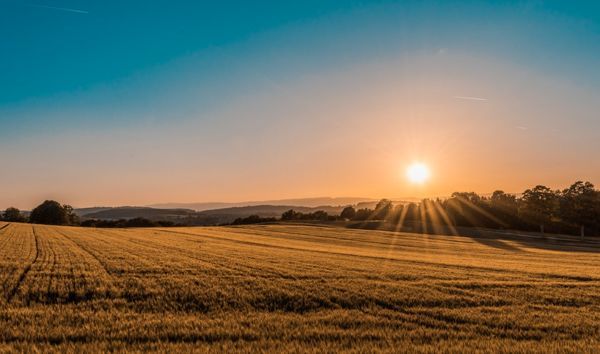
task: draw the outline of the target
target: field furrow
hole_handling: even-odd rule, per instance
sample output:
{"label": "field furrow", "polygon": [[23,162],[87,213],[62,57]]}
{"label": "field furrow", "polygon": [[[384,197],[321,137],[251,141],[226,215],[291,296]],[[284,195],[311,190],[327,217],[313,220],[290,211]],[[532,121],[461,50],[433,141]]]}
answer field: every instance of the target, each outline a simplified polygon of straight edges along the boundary
{"label": "field furrow", "polygon": [[15,242],[10,242],[2,249],[3,253],[3,258],[8,261],[3,269],[6,269],[6,277],[3,286],[6,297],[6,302],[9,303],[17,296],[20,289],[32,267],[38,260],[40,252],[39,238],[36,235],[33,227],[29,225],[20,225],[11,230],[12,232],[11,238]]}
{"label": "field furrow", "polygon": [[587,351],[598,346],[600,334],[600,247],[590,244],[575,246],[531,241],[481,239],[464,237],[397,233],[295,225],[149,229],[101,229],[29,225],[15,223],[0,225],[0,281],[3,295],[0,299],[0,349],[19,350],[26,343],[40,351],[88,351],[135,350],[182,351],[199,350],[292,351],[310,347],[320,350],[392,351],[402,347],[428,352],[442,345],[453,351],[561,351],[566,348]]}

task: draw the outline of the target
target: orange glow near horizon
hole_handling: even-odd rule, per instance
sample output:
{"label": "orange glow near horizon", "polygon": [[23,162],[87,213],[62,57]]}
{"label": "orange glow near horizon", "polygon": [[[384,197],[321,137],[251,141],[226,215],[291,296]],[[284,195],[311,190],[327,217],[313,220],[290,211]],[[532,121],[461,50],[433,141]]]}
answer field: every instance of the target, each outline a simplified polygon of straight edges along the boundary
{"label": "orange glow near horizon", "polygon": [[0,210],[12,206],[27,210],[49,198],[78,207],[93,206],[148,205],[157,203],[236,202],[322,197],[346,197],[403,199],[444,197],[460,191],[471,191],[483,194],[499,189],[514,194],[539,184],[561,189],[579,179],[598,184],[600,180],[600,162],[593,158],[600,140],[594,138],[595,130],[576,131],[564,122],[563,117],[600,110],[595,94],[512,64],[446,52],[442,55],[406,57],[347,67],[313,76],[300,77],[278,86],[259,86],[252,92],[237,96],[210,111],[144,126],[126,127],[116,133],[112,129],[66,130],[59,133],[20,139],[2,149],[3,172],[0,176]]}

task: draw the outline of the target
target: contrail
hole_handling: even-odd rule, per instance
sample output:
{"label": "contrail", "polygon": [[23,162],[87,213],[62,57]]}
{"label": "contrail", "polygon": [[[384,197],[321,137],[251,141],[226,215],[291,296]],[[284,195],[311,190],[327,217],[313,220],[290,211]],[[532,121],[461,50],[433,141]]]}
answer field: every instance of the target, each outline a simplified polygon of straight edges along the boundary
{"label": "contrail", "polygon": [[77,13],[85,14],[89,14],[89,12],[87,11],[77,9],[58,7],[44,5],[34,4],[28,4],[28,6],[36,7],[41,8],[57,10],[62,11]]}
{"label": "contrail", "polygon": [[488,99],[487,98],[483,98],[467,96],[456,96],[453,98],[467,100],[484,101],[488,101]]}

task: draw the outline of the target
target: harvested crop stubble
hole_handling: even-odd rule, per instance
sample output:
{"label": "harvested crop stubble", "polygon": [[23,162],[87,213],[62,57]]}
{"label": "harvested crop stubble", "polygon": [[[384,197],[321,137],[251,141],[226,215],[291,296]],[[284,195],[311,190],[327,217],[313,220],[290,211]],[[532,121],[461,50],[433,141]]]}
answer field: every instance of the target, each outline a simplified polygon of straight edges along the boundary
{"label": "harvested crop stubble", "polygon": [[276,351],[385,351],[402,349],[427,352],[442,348],[452,351],[593,351],[600,346],[600,249],[596,244],[566,245],[540,240],[475,238],[398,233],[296,225],[261,225],[233,227],[146,229],[98,229],[0,223],[0,350],[49,351],[164,350],[174,351],[209,350]]}

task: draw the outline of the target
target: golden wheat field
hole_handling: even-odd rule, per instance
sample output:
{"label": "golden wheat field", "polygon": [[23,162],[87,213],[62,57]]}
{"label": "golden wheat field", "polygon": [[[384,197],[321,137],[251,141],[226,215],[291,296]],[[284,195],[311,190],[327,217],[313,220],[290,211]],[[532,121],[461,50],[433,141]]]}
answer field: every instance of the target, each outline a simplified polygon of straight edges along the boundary
{"label": "golden wheat field", "polygon": [[548,241],[506,240],[413,234],[298,225],[261,225],[238,227],[142,229],[92,229],[0,223],[0,349],[6,351],[197,351],[294,351],[311,352],[434,351],[469,352],[478,351],[529,352],[599,351],[600,345],[600,248],[593,245],[559,244]]}

